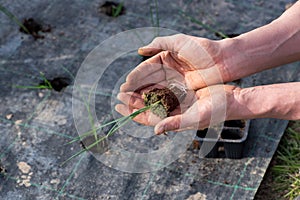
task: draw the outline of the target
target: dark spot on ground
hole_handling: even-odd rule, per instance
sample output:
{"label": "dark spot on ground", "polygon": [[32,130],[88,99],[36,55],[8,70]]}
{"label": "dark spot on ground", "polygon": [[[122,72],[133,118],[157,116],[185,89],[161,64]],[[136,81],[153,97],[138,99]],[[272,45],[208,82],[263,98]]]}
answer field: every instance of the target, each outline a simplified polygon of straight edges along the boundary
{"label": "dark spot on ground", "polygon": [[[60,92],[61,90],[69,85],[71,81],[69,78],[63,77],[57,77],[51,80],[47,80],[51,85],[54,90]],[[47,82],[45,81],[44,81],[39,84],[41,86],[47,86]]]}
{"label": "dark spot on ground", "polygon": [[121,15],[125,14],[126,9],[125,8],[123,4],[124,3],[118,3],[111,1],[105,1],[105,3],[99,6],[99,12],[106,14],[107,16],[116,17],[120,16]]}
{"label": "dark spot on ground", "polygon": [[[233,33],[229,33],[227,34],[223,34],[225,35],[229,38],[233,38],[239,36],[240,34]],[[215,36],[222,39],[223,39],[227,38],[225,37],[221,34],[219,32],[215,32]]]}
{"label": "dark spot on ground", "polygon": [[39,34],[39,32],[51,32],[51,26],[49,25],[43,25],[38,22],[34,19],[33,18],[23,19],[23,25],[28,31],[28,32],[21,27],[20,28],[19,30],[24,33],[26,34],[30,34],[36,39],[43,39],[44,37],[44,36]]}
{"label": "dark spot on ground", "polygon": [[3,164],[0,163],[0,175],[2,175],[6,173],[7,173],[7,171],[5,167],[1,165]]}

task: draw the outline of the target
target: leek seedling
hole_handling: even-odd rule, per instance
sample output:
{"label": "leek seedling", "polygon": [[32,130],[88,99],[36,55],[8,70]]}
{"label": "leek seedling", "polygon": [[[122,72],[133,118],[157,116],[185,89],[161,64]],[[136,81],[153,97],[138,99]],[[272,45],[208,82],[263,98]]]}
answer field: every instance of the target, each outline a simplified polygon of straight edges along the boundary
{"label": "leek seedling", "polygon": [[68,143],[69,144],[73,143],[74,142],[82,140],[87,137],[91,135],[93,135],[94,132],[98,130],[108,126],[114,124],[109,130],[107,134],[104,136],[99,138],[93,143],[87,146],[81,150],[77,152],[77,153],[70,157],[65,161],[61,164],[63,165],[72,159],[78,156],[94,147],[101,142],[105,141],[106,140],[111,136],[118,130],[123,126],[140,114],[156,106],[161,102],[159,101],[156,102],[148,106],[146,106],[138,110],[127,116],[124,116],[117,119],[101,125],[95,129],[88,131],[77,137]]}

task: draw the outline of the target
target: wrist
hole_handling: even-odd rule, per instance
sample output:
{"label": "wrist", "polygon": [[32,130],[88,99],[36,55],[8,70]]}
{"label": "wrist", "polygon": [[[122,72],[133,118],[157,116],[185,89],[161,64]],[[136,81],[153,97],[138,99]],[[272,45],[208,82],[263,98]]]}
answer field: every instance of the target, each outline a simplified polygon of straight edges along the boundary
{"label": "wrist", "polygon": [[297,88],[299,89],[300,83],[286,83],[282,84],[277,84],[247,88],[242,89],[234,91],[234,102],[228,117],[230,119],[240,119],[263,118],[278,118],[282,119],[295,120],[300,119],[300,93]]}
{"label": "wrist", "polygon": [[238,69],[238,65],[236,60],[239,60],[242,55],[239,51],[237,51],[239,41],[237,39],[233,38],[228,38],[221,40],[217,41],[218,44],[220,49],[219,59],[216,60],[217,65],[222,74],[224,83],[225,82],[229,82],[241,78],[241,76],[237,73],[241,70],[235,70]]}
{"label": "wrist", "polygon": [[224,58],[223,65],[230,81],[244,77],[261,71],[299,60],[300,56],[300,46],[295,44],[299,43],[300,34],[299,23],[293,19],[298,19],[300,16],[299,10],[300,6],[300,1],[296,5],[291,8],[280,17],[269,24],[258,28],[234,38],[226,39],[219,41],[222,50],[223,60]]}
{"label": "wrist", "polygon": [[254,118],[253,116],[255,115],[253,111],[254,110],[250,110],[247,108],[249,105],[249,101],[251,102],[250,98],[251,96],[250,91],[248,91],[248,88],[244,89],[238,87],[234,87],[227,96],[226,99],[227,105],[226,120],[248,119]]}
{"label": "wrist", "polygon": [[235,94],[236,100],[236,105],[238,105],[235,109],[236,113],[232,116],[236,119],[243,119],[260,118],[264,118],[270,116],[270,112],[274,109],[273,101],[269,101],[268,97],[263,96],[264,91],[263,93],[264,88],[259,86],[257,87],[245,88],[241,89],[238,93]]}

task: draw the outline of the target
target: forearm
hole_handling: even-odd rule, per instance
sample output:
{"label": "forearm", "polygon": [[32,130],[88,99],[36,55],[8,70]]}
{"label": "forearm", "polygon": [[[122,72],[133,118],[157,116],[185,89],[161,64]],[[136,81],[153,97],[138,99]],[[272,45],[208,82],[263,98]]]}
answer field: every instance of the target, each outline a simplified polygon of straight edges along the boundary
{"label": "forearm", "polygon": [[260,86],[242,89],[234,91],[234,101],[229,107],[227,118],[230,119],[240,119],[263,118],[275,118],[291,120],[300,120],[300,82],[295,82],[291,83],[277,84],[272,85]]}
{"label": "forearm", "polygon": [[232,39],[226,39],[219,42],[223,49],[223,65],[227,73],[224,76],[225,81],[229,81],[241,78],[261,71],[285,64],[300,60],[300,0],[295,5],[288,10],[280,17],[269,24],[244,34]]}

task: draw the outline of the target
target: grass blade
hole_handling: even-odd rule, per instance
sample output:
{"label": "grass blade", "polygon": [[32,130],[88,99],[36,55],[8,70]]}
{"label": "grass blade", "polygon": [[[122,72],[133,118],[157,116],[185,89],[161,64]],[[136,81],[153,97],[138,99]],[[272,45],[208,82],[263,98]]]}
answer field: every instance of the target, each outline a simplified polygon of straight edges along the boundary
{"label": "grass blade", "polygon": [[122,10],[123,6],[123,2],[121,2],[121,4],[120,2],[116,8],[114,6],[112,9],[112,13],[113,17],[118,17],[120,14]]}
{"label": "grass blade", "polygon": [[9,11],[3,6],[0,4],[0,11],[4,13],[6,15],[13,21],[28,34],[30,34],[29,30],[20,22],[16,16]]}
{"label": "grass blade", "polygon": [[[89,150],[99,143],[100,142],[106,139],[112,135],[119,129],[130,121],[135,117],[144,112],[150,109],[160,103],[160,101],[158,101],[148,106],[146,106],[138,110],[127,116],[124,116],[115,120],[109,122],[105,124],[98,127],[97,128],[97,129],[102,128],[111,124],[115,123],[112,128],[111,128],[107,134],[99,139],[96,139],[96,141],[87,147],[86,147],[75,154],[62,163],[62,165],[66,164],[67,162],[76,157],[84,152]],[[94,133],[95,129],[90,131],[89,131],[80,136],[77,137],[68,143],[69,144],[83,139],[83,138],[88,136],[89,134]]]}
{"label": "grass blade", "polygon": [[208,25],[207,25],[191,16],[184,12],[180,10],[179,13],[182,16],[186,18],[192,22],[197,24],[204,28],[205,29],[213,33],[215,33],[219,35],[224,38],[229,38],[228,36],[220,31],[217,30]]}

